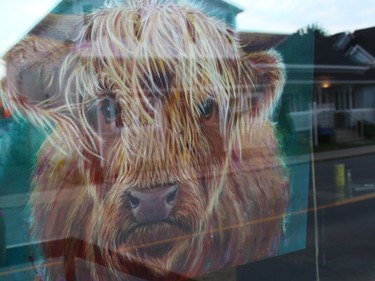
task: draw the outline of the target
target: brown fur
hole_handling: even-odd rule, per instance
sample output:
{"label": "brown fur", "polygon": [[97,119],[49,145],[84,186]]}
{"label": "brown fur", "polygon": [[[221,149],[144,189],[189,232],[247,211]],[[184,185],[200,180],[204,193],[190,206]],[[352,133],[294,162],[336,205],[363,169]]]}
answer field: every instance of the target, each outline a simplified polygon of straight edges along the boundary
{"label": "brown fur", "polygon": [[[49,134],[40,151],[34,174],[34,188],[30,200],[33,234],[40,240],[56,240],[56,243],[44,243],[41,250],[46,262],[42,267],[46,280],[55,280],[63,274],[67,280],[122,280],[125,273],[153,280],[173,280],[276,255],[282,233],[283,215],[290,199],[286,170],[281,161],[274,126],[268,118],[279,97],[284,80],[283,66],[278,54],[274,51],[244,54],[232,34],[223,24],[205,16],[198,9],[171,4],[149,4],[145,1],[99,11],[87,18],[77,41],[62,43],[56,40],[32,36],[25,39],[6,55],[7,75],[3,82],[4,104],[15,113],[20,113]],[[177,203],[169,219],[146,224],[137,224],[126,200],[130,190],[149,190],[174,182],[179,188]],[[109,97],[115,103],[118,114],[108,122],[99,109]],[[48,266],[48,258],[64,257],[64,272],[57,266]],[[202,116],[202,103],[213,100],[212,111]],[[86,270],[77,270],[77,257],[83,259]]]}

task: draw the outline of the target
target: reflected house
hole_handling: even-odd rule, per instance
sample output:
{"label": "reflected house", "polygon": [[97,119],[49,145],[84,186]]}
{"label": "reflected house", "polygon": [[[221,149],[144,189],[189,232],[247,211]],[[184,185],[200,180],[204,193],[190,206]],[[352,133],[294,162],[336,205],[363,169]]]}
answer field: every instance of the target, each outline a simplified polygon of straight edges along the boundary
{"label": "reflected house", "polygon": [[365,138],[371,138],[375,136],[375,27],[357,30],[352,33],[341,33],[330,36],[326,36],[320,32],[316,32],[315,45],[315,66],[314,77],[315,81],[314,94],[314,100],[316,104],[316,120],[317,126],[316,131],[321,141],[333,141],[339,143],[359,143],[363,142]]}
{"label": "reflected house", "polygon": [[[253,33],[240,33],[240,40],[245,43],[244,51],[249,52],[276,46],[282,52],[287,68],[287,76],[288,80],[280,106],[288,108],[288,114],[290,118],[290,126],[299,133],[306,133],[314,125],[314,142],[316,146],[321,142],[334,142],[339,143],[362,144],[375,137],[375,27],[357,30],[352,33],[340,33],[330,36],[326,35],[318,29],[309,27],[290,35]],[[309,100],[310,91],[313,91],[313,100]]]}

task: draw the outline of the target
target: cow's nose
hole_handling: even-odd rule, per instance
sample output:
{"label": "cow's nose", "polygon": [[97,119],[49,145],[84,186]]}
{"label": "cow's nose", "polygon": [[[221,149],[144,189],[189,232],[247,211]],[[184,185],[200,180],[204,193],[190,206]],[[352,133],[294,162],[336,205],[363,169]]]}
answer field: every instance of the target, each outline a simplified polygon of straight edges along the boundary
{"label": "cow's nose", "polygon": [[133,215],[135,219],[138,223],[146,223],[158,221],[167,219],[172,212],[177,202],[179,188],[178,184],[173,184],[171,185],[166,185],[160,186],[145,190],[131,190],[128,195],[127,199]]}

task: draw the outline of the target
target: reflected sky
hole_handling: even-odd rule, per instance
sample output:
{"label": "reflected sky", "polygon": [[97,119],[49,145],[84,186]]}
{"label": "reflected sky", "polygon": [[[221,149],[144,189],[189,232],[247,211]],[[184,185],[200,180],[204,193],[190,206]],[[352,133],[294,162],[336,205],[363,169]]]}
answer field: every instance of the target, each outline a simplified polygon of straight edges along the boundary
{"label": "reflected sky", "polygon": [[10,47],[16,43],[38,22],[52,9],[62,0],[14,0],[16,1],[8,0],[0,0],[0,56],[2,56]]}
{"label": "reflected sky", "polygon": [[[321,27],[329,34],[345,31],[350,31],[375,25],[375,0],[307,0],[303,1],[299,0],[229,0],[227,2],[237,4],[246,10],[237,16],[237,26],[239,30],[246,31],[266,32],[275,33],[291,33],[310,24],[316,24]],[[61,0],[6,0],[0,2],[0,56],[2,56],[8,49],[25,35],[30,29],[33,26]]]}
{"label": "reflected sky", "polygon": [[306,0],[304,1],[298,0],[231,0],[231,3],[235,3],[246,10],[237,16],[237,26],[239,30],[278,33],[292,33],[301,28],[314,24],[320,27],[329,34],[333,34],[345,31],[352,31],[359,29],[375,26],[375,0],[369,0]]}

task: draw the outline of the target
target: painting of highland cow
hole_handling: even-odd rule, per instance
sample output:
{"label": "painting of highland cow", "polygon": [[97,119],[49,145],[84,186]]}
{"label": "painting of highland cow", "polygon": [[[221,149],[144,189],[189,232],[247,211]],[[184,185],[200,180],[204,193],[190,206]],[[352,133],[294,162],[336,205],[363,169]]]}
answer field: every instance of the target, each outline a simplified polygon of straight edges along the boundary
{"label": "painting of highland cow", "polygon": [[[46,138],[38,153],[33,175],[32,193],[29,200],[30,226],[34,239],[41,241],[40,252],[42,259],[39,269],[41,280],[94,280],[179,280],[281,254],[286,233],[285,227],[291,202],[290,173],[283,160],[277,137],[277,127],[271,117],[282,93],[286,77],[283,59],[277,51],[270,49],[245,53],[241,47],[234,32],[221,22],[204,14],[201,10],[190,5],[137,0],[99,10],[72,24],[77,34],[62,39],[30,34],[5,55],[7,74],[2,82],[3,106],[15,116],[21,116],[45,134]],[[56,266],[49,261],[62,257],[62,265]]]}

